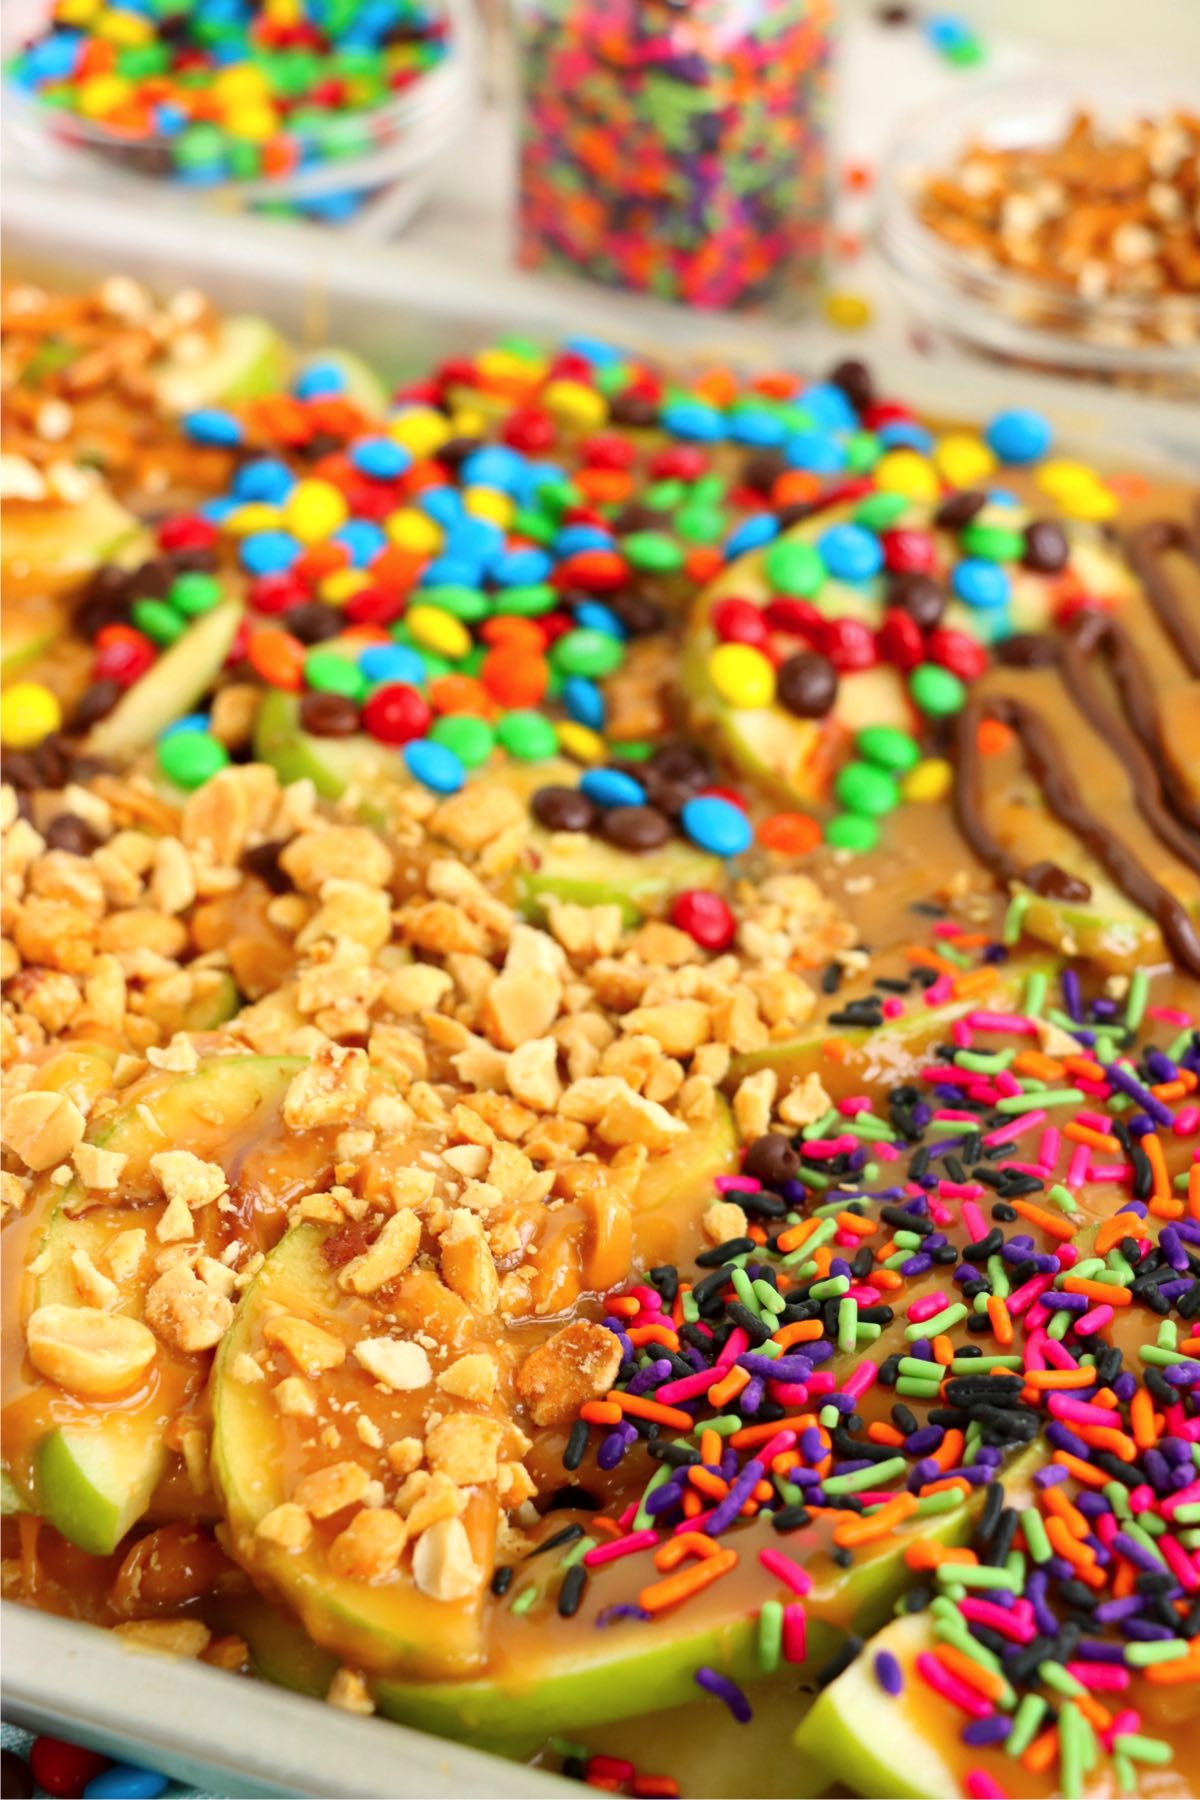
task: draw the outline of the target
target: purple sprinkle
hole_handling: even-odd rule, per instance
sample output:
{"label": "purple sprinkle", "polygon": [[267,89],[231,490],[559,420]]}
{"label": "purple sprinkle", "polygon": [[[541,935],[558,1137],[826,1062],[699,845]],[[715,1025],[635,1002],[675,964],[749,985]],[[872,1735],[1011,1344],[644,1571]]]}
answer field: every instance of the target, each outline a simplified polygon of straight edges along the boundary
{"label": "purple sprinkle", "polygon": [[1061,975],[1061,985],[1065,1009],[1073,1021],[1081,1022],[1083,1017],[1079,979],[1074,969],[1066,968]]}
{"label": "purple sprinkle", "polygon": [[614,1603],[601,1610],[596,1616],[595,1623],[597,1627],[603,1628],[623,1620],[634,1619],[644,1621],[649,1620],[653,1615],[635,1603]]}
{"label": "purple sprinkle", "polygon": [[666,1381],[673,1371],[670,1361],[666,1359],[660,1359],[651,1363],[641,1370],[629,1381],[626,1392],[636,1395],[642,1394]]}
{"label": "purple sprinkle", "polygon": [[1137,1567],[1147,1573],[1159,1573],[1163,1567],[1161,1561],[1136,1540],[1124,1531],[1120,1531],[1114,1537],[1113,1544],[1125,1557]]}
{"label": "purple sprinkle", "polygon": [[825,1451],[819,1428],[815,1426],[808,1426],[801,1432],[798,1442],[798,1450],[806,1462],[815,1463],[823,1458]]}
{"label": "purple sprinkle", "polygon": [[985,1747],[1002,1743],[1008,1736],[1012,1728],[1012,1720],[1000,1713],[994,1713],[989,1717],[972,1720],[965,1725],[960,1735],[962,1743],[975,1747]]}
{"label": "purple sprinkle", "polygon": [[1144,1603],[1143,1597],[1135,1595],[1127,1598],[1102,1602],[1094,1610],[1091,1616],[1097,1623],[1104,1624],[1117,1623],[1128,1619],[1141,1610]]}
{"label": "purple sprinkle", "polygon": [[789,1382],[805,1380],[812,1372],[812,1366],[805,1355],[783,1355],[774,1359],[755,1352],[747,1352],[737,1359],[740,1366],[752,1375]]}
{"label": "purple sprinkle", "polygon": [[1068,1470],[1060,1465],[1050,1465],[1036,1470],[1033,1476],[1034,1485],[1042,1489],[1054,1486],[1070,1478]]}
{"label": "purple sprinkle", "polygon": [[919,1428],[905,1438],[903,1448],[907,1455],[922,1457],[937,1449],[945,1436],[942,1427],[927,1425]]}
{"label": "purple sprinkle", "polygon": [[904,1687],[904,1677],[899,1663],[894,1655],[885,1649],[875,1654],[873,1666],[877,1680],[886,1693],[894,1697],[899,1696]]}
{"label": "purple sprinkle", "polygon": [[709,1518],[706,1527],[707,1535],[716,1536],[734,1522],[740,1510],[764,1472],[764,1465],[758,1458],[752,1458],[747,1463]]}
{"label": "purple sprinkle", "polygon": [[708,1666],[703,1666],[696,1671],[694,1678],[695,1683],[723,1702],[737,1721],[744,1724],[752,1719],[752,1708],[744,1693],[730,1678]]}
{"label": "purple sprinkle", "polygon": [[1094,1018],[1104,1020],[1112,1018],[1118,1010],[1116,1002],[1109,998],[1099,997],[1092,1002],[1091,1010]]}
{"label": "purple sprinkle", "polygon": [[899,1273],[907,1279],[914,1278],[927,1272],[933,1265],[932,1257],[923,1253],[916,1253],[899,1266]]}
{"label": "purple sprinkle", "polygon": [[1156,1622],[1134,1618],[1128,1618],[1122,1628],[1127,1637],[1143,1642],[1155,1642],[1173,1639],[1176,1634],[1171,1628]]}
{"label": "purple sprinkle", "polygon": [[1189,1389],[1200,1383],[1200,1364],[1176,1364],[1168,1367],[1162,1371],[1170,1385]]}
{"label": "purple sprinkle", "polygon": [[1159,1125],[1172,1125],[1174,1116],[1170,1109],[1149,1092],[1123,1064],[1113,1062],[1103,1066],[1105,1075],[1110,1082],[1139,1103]]}
{"label": "purple sprinkle", "polygon": [[1121,1665],[1125,1663],[1125,1650],[1122,1645],[1105,1640],[1083,1639],[1078,1643],[1076,1655],[1081,1660]]}
{"label": "purple sprinkle", "polygon": [[1178,1073],[1177,1067],[1166,1054],[1156,1047],[1150,1047],[1146,1054],[1146,1064],[1150,1071],[1158,1082],[1166,1082],[1174,1080]]}
{"label": "purple sprinkle", "polygon": [[619,1427],[607,1434],[603,1440],[597,1453],[597,1463],[600,1468],[610,1471],[616,1468],[626,1453],[628,1446],[626,1439]]}
{"label": "purple sprinkle", "polygon": [[682,1497],[682,1483],[670,1480],[646,1496],[643,1503],[646,1513],[655,1517],[668,1512],[679,1505]]}
{"label": "purple sprinkle", "polygon": [[739,1413],[750,1416],[756,1414],[761,1406],[765,1395],[765,1382],[761,1376],[754,1376],[738,1396],[735,1404]]}

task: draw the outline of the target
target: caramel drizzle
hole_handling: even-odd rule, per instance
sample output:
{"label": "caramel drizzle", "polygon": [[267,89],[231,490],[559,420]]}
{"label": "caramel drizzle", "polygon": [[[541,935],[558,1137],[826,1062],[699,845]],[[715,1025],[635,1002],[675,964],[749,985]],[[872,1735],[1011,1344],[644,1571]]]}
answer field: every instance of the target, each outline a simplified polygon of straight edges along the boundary
{"label": "caramel drizzle", "polygon": [[1168,518],[1146,521],[1127,536],[1124,547],[1128,562],[1139,580],[1164,630],[1171,640],[1189,673],[1200,677],[1200,631],[1194,629],[1175,585],[1163,569],[1163,557],[1172,551],[1190,557],[1200,568],[1200,505],[1198,501],[1194,523],[1190,524]]}
{"label": "caramel drizzle", "polygon": [[1055,736],[1035,709],[1011,696],[971,695],[957,719],[957,778],[953,792],[958,825],[972,850],[1001,882],[1009,884],[1026,881],[1026,866],[1000,843],[984,819],[982,803],[983,775],[978,739],[980,725],[989,718],[1009,727],[1019,740],[1026,765],[1043,794],[1050,811],[1082,844],[1113,882],[1135,905],[1154,919],[1178,964],[1200,977],[1200,937],[1186,907],[1147,872],[1140,862],[1086,806],[1072,775],[1060,756]]}

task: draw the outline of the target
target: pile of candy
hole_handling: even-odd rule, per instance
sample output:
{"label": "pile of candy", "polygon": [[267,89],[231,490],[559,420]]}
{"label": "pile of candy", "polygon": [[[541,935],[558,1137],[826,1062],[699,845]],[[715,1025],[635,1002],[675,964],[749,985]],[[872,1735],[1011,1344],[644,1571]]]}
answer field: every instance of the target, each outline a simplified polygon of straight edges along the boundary
{"label": "pile of candy", "polygon": [[143,1767],[115,1762],[91,1749],[49,1736],[38,1736],[29,1744],[28,1761],[11,1749],[3,1752],[3,1792],[6,1800],[30,1800],[35,1791],[66,1800],[155,1800],[171,1786],[167,1776]]}
{"label": "pile of candy", "polygon": [[7,77],[43,105],[87,122],[113,149],[127,151],[135,167],[195,186],[286,177],[300,169],[364,155],[386,136],[385,108],[444,58],[447,49],[445,17],[419,0],[182,0],[166,8],[149,0],[54,0],[47,28],[11,59]]}
{"label": "pile of candy", "polygon": [[529,267],[555,267],[698,306],[723,307],[757,302],[785,283],[810,283],[822,256],[828,211],[825,103],[833,12],[827,0],[753,0],[751,5],[679,8],[664,0],[594,0],[571,6],[560,0],[529,0],[517,15],[522,56],[522,116],[519,209],[519,256]]}
{"label": "pile of candy", "polygon": [[[964,1743],[1002,1746],[1031,1773],[1057,1769],[1057,1791],[1074,1797],[1103,1752],[1114,1757],[1123,1792],[1134,1791],[1130,1761],[1169,1761],[1122,1694],[1136,1674],[1153,1683],[1197,1679],[1200,1614],[1200,1482],[1197,1478],[1200,1280],[1200,1035],[1188,1014],[1148,1004],[1148,980],[1134,977],[1124,1007],[1104,995],[1086,1003],[1074,972],[1063,972],[1060,1008],[1037,970],[1018,986],[1005,969],[1005,950],[943,921],[936,951],[912,950],[912,978],[848,1005],[830,1024],[922,1033],[929,1052],[913,1078],[882,1095],[849,1094],[792,1137],[773,1131],[749,1145],[740,1174],[718,1179],[719,1198],[741,1207],[745,1233],[701,1253],[694,1282],[669,1265],[609,1300],[604,1325],[618,1336],[624,1357],[611,1393],[584,1406],[563,1454],[571,1480],[593,1449],[600,1469],[614,1469],[640,1440],[658,1465],[638,1502],[575,1528],[556,1571],[548,1561],[515,1586],[515,1604],[527,1609],[556,1592],[559,1613],[578,1612],[586,1585],[629,1557],[652,1556],[634,1602],[603,1606],[595,1619],[654,1618],[727,1575],[739,1562],[737,1522],[763,1513],[783,1540],[827,1520],[842,1568],[904,1524],[931,1522],[908,1539],[903,1562],[919,1578],[905,1605],[930,1614],[934,1648],[916,1661],[918,1678],[965,1714]],[[759,1537],[758,1562],[793,1598],[763,1601],[751,1621],[763,1673],[806,1656],[811,1571]],[[1003,1484],[1007,1457],[1038,1438],[1047,1446],[1026,1506],[1011,1504]],[[751,1705],[729,1676],[701,1667],[695,1681],[745,1720]],[[1126,1191],[1122,1206],[1098,1224],[1079,1201],[1086,1186],[1105,1182]],[[1108,1327],[1130,1307],[1149,1315],[1134,1354],[1115,1343]],[[822,1688],[851,1663],[863,1644],[852,1634],[816,1678]],[[864,1397],[880,1387],[896,1394],[889,1418],[860,1416]],[[973,1006],[948,1029],[934,1008],[963,1000]],[[903,1680],[893,1657],[876,1667],[886,1692]],[[1190,1144],[1191,1172],[1167,1173],[1182,1139]],[[896,987],[923,987],[922,1005],[906,1014]],[[1035,1048],[1046,1026],[1057,1032],[1053,1055]],[[1144,1035],[1161,1024],[1173,1040],[1160,1049]],[[983,1775],[967,1793],[1003,1796]],[[922,1423],[909,1402],[932,1407]]]}

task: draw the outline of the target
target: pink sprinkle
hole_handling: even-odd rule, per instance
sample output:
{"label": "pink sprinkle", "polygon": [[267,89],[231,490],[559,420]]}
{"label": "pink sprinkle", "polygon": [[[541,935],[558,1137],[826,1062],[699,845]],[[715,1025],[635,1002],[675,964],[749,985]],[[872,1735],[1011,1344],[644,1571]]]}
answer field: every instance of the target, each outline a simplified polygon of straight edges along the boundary
{"label": "pink sprinkle", "polygon": [[890,1020],[899,1016],[904,1012],[903,1002],[899,996],[889,996],[883,1000],[881,1010],[884,1017]]}
{"label": "pink sprinkle", "polygon": [[[1024,1091],[1020,1082],[1006,1070],[1001,1070],[994,1076],[994,1081],[997,1092],[1006,1097],[1014,1097]],[[1039,1123],[1044,1115],[1028,1114],[1024,1116],[1026,1127],[1032,1119]]]}
{"label": "pink sprinkle", "polygon": [[939,1180],[937,1190],[940,1197],[947,1198],[956,1198],[962,1200],[968,1200],[976,1198],[982,1194],[983,1190],[980,1184],[975,1182],[959,1183],[946,1180]]}
{"label": "pink sprinkle", "polygon": [[964,1020],[955,1021],[951,1029],[951,1035],[956,1046],[961,1049],[968,1049],[972,1041],[972,1033],[970,1028]]}
{"label": "pink sprinkle", "polygon": [[1179,1009],[1156,1006],[1148,1006],[1146,1010],[1149,1017],[1181,1028],[1192,1024],[1192,1015]]}
{"label": "pink sprinkle", "polygon": [[1081,1090],[1101,1100],[1109,1098],[1113,1091],[1111,1085],[1107,1082],[1084,1076],[1075,1076],[1074,1082]]}
{"label": "pink sprinkle", "polygon": [[742,1327],[736,1326],[719,1354],[715,1366],[723,1372],[729,1368],[736,1359],[748,1349],[750,1340]]}
{"label": "pink sprinkle", "polygon": [[715,1366],[677,1379],[664,1385],[656,1390],[655,1398],[666,1404],[672,1404],[697,1397],[721,1379],[723,1371]]}
{"label": "pink sprinkle", "polygon": [[1113,1409],[1096,1405],[1076,1398],[1068,1393],[1051,1390],[1047,1397],[1048,1410],[1057,1417],[1086,1426],[1121,1428],[1120,1414]]}
{"label": "pink sprinkle", "polygon": [[680,1535],[689,1531],[704,1532],[716,1510],[715,1506],[689,1519],[683,1519],[672,1529],[672,1535]]}
{"label": "pink sprinkle", "polygon": [[1094,1523],[1095,1534],[1106,1548],[1110,1548],[1120,1528],[1115,1515],[1109,1513],[1101,1515]]}
{"label": "pink sprinkle", "polygon": [[964,1792],[968,1800],[1009,1800],[1007,1792],[987,1771],[977,1768],[967,1772],[964,1778]]}
{"label": "pink sprinkle", "polygon": [[595,1546],[584,1554],[583,1562],[590,1567],[600,1566],[659,1544],[659,1535],[656,1530],[647,1528]]}
{"label": "pink sprinkle", "polygon": [[804,1155],[810,1158],[831,1159],[858,1148],[858,1139],[847,1133],[834,1138],[821,1140],[809,1140],[804,1143]]}
{"label": "pink sprinkle", "polygon": [[977,1010],[968,1015],[966,1022],[975,1029],[981,1031],[1001,1032],[1011,1035],[1037,1036],[1037,1028],[1033,1020],[1014,1014]]}
{"label": "pink sprinkle", "polygon": [[951,939],[962,934],[962,925],[953,920],[940,920],[933,924],[931,934],[934,938]]}
{"label": "pink sprinkle", "polygon": [[714,1178],[714,1187],[720,1192],[756,1192],[761,1190],[761,1182],[754,1177],[743,1175],[723,1175]]}
{"label": "pink sprinkle", "polygon": [[636,1298],[645,1312],[652,1313],[660,1312],[662,1308],[662,1302],[661,1295],[655,1290],[645,1286],[638,1286],[631,1290],[632,1297]]}
{"label": "pink sprinkle", "polygon": [[806,1404],[811,1392],[811,1386],[802,1382],[779,1382],[769,1381],[768,1384],[771,1397],[786,1406],[802,1406]]}
{"label": "pink sprinkle", "polygon": [[1147,1483],[1142,1483],[1130,1490],[1128,1496],[1131,1509],[1137,1514],[1147,1510],[1156,1510],[1156,1498],[1153,1490]]}
{"label": "pink sprinkle", "polygon": [[856,1400],[868,1391],[878,1378],[878,1364],[868,1359],[861,1362],[847,1379],[843,1382],[841,1391]]}
{"label": "pink sprinkle", "polygon": [[1055,1127],[1049,1127],[1042,1133],[1039,1143],[1037,1155],[1038,1163],[1044,1168],[1052,1171],[1059,1155],[1061,1138],[1059,1130]]}
{"label": "pink sprinkle", "polygon": [[1099,1182],[1125,1183],[1132,1177],[1132,1166],[1124,1162],[1116,1164],[1093,1165],[1090,1170],[1090,1179]]}
{"label": "pink sprinkle", "polygon": [[1113,1750],[1113,1740],[1118,1736],[1128,1734],[1139,1734],[1141,1727],[1141,1715],[1133,1708],[1124,1708],[1115,1715],[1106,1729],[1099,1734],[1107,1753],[1111,1755]]}
{"label": "pink sprinkle", "polygon": [[1033,1276],[1010,1295],[1007,1302],[1008,1310],[1011,1316],[1020,1316],[1037,1299],[1052,1286],[1054,1277],[1049,1274]]}
{"label": "pink sprinkle", "polygon": [[989,1146],[1008,1142],[1019,1136],[1033,1125],[1043,1123],[1046,1117],[1044,1110],[1038,1112],[1017,1116],[1004,1125],[987,1134],[982,1141]]}
{"label": "pink sprinkle", "polygon": [[868,1285],[852,1285],[846,1292],[845,1297],[854,1299],[859,1305],[871,1305],[877,1303],[880,1297],[878,1290]]}
{"label": "pink sprinkle", "polygon": [[1179,1436],[1190,1442],[1200,1442],[1200,1418],[1193,1418],[1186,1421],[1183,1425],[1174,1427],[1171,1435]]}
{"label": "pink sprinkle", "polygon": [[1059,1246],[1056,1253],[1061,1269],[1065,1270],[1074,1266],[1076,1262],[1080,1260],[1080,1251],[1075,1245],[1067,1243]]}
{"label": "pink sprinkle", "polygon": [[1053,1315],[1050,1309],[1045,1305],[1044,1301],[1039,1299],[1029,1310],[1025,1321],[1026,1329],[1031,1331],[1046,1327]]}
{"label": "pink sprinkle", "polygon": [[[814,1397],[824,1395],[834,1391],[838,1385],[835,1377],[831,1371],[825,1370],[819,1370],[807,1378],[807,1384],[809,1395]],[[1200,1418],[1195,1422],[1200,1426]]]}
{"label": "pink sprinkle", "polygon": [[1041,1348],[1047,1360],[1054,1368],[1064,1371],[1073,1371],[1080,1366],[1064,1345],[1047,1335]]}
{"label": "pink sprinkle", "polygon": [[988,1227],[980,1207],[971,1199],[965,1199],[961,1211],[962,1220],[970,1235],[970,1241],[977,1241],[987,1236]]}
{"label": "pink sprinkle", "polygon": [[812,1585],[811,1574],[782,1551],[772,1548],[764,1548],[759,1551],[759,1560],[762,1567],[802,1598],[808,1594]]}
{"label": "pink sprinkle", "polygon": [[638,1501],[630,1501],[618,1516],[617,1523],[623,1533],[627,1531],[638,1510]]}
{"label": "pink sprinkle", "polygon": [[775,1457],[794,1447],[797,1441],[797,1433],[789,1428],[780,1431],[754,1454],[766,1464],[770,1464]]}
{"label": "pink sprinkle", "polygon": [[942,1004],[950,998],[952,991],[952,985],[949,977],[943,974],[929,987],[924,991],[924,1004],[928,1007],[934,1007]]}
{"label": "pink sprinkle", "polygon": [[1101,1303],[1076,1318],[1074,1328],[1076,1334],[1086,1336],[1099,1332],[1112,1322],[1115,1315],[1112,1306]]}
{"label": "pink sprinkle", "polygon": [[783,1614],[782,1647],[784,1658],[787,1662],[795,1664],[804,1663],[807,1651],[807,1638],[806,1617],[803,1606],[797,1602],[785,1606]]}
{"label": "pink sprinkle", "polygon": [[929,1214],[937,1225],[942,1226],[950,1225],[954,1218],[953,1212],[932,1193],[927,1196]]}
{"label": "pink sprinkle", "polygon": [[864,1095],[846,1097],[838,1103],[838,1110],[843,1116],[853,1117],[865,1111],[870,1112],[872,1104],[870,1098]]}
{"label": "pink sprinkle", "polygon": [[881,1141],[874,1144],[872,1148],[872,1154],[877,1160],[891,1162],[899,1160],[902,1153],[891,1143]]}
{"label": "pink sprinkle", "polygon": [[1111,1133],[1112,1123],[1111,1119],[1105,1115],[1091,1111],[1081,1111],[1077,1116],[1077,1122],[1091,1129],[1107,1135]]}
{"label": "pink sprinkle", "polygon": [[1192,1561],[1177,1540],[1169,1534],[1162,1534],[1157,1540],[1157,1545],[1175,1576],[1187,1592],[1195,1592],[1200,1585],[1200,1578],[1197,1574]]}
{"label": "pink sprinkle", "polygon": [[906,1310],[906,1316],[914,1323],[923,1322],[944,1309],[949,1304],[943,1292],[937,1291],[914,1300]]}
{"label": "pink sprinkle", "polygon": [[916,1670],[926,1684],[970,1716],[979,1719],[991,1716],[994,1710],[992,1703],[951,1673],[930,1652],[923,1652],[916,1659]]}
{"label": "pink sprinkle", "polygon": [[1036,1635],[1035,1623],[1017,1617],[1014,1612],[988,1601],[968,1596],[959,1603],[959,1610],[970,1620],[986,1625],[1012,1641],[1023,1644],[1031,1642]]}
{"label": "pink sprinkle", "polygon": [[1005,1163],[1005,1167],[1015,1170],[1020,1173],[1041,1177],[1043,1170],[1041,1164],[1012,1160]]}
{"label": "pink sprinkle", "polygon": [[1073,1190],[1086,1180],[1091,1157],[1091,1149],[1087,1144],[1081,1144],[1073,1152],[1068,1166],[1066,1185]]}
{"label": "pink sprinkle", "polygon": [[1190,1135],[1200,1129],[1200,1105],[1190,1103],[1180,1109],[1175,1118],[1173,1126],[1174,1135],[1183,1136]]}

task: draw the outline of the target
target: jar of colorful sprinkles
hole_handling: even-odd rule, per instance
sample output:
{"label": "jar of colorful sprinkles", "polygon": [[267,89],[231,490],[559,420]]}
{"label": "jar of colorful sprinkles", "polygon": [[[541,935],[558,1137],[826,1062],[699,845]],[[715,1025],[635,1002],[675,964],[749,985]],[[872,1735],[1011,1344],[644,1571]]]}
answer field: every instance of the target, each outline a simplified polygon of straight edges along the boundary
{"label": "jar of colorful sprinkles", "polygon": [[516,0],[522,98],[519,182],[518,255],[526,267],[580,273],[600,282],[707,309],[749,306],[810,288],[819,269],[828,215],[827,121],[834,0]]}

